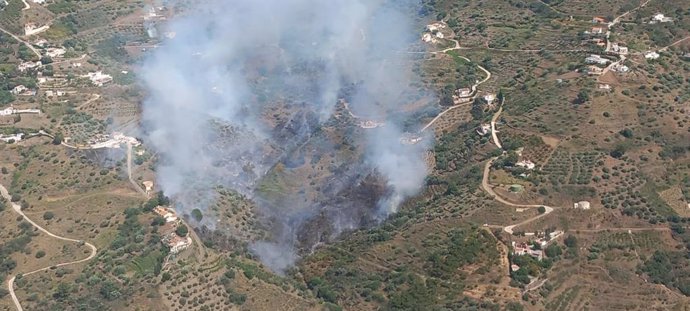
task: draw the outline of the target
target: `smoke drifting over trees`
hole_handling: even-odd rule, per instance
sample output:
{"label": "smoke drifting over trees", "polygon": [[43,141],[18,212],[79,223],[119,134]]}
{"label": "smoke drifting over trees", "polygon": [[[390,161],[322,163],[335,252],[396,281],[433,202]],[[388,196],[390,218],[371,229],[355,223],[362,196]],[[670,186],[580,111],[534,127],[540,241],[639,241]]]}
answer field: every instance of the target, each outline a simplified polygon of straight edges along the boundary
{"label": "smoke drifting over trees", "polygon": [[[254,242],[252,249],[267,265],[277,271],[283,271],[297,259],[298,239],[316,220],[330,224],[320,234],[335,236],[343,231],[378,221],[395,212],[402,201],[420,190],[426,174],[423,156],[431,138],[415,145],[401,144],[403,116],[400,107],[417,91],[410,85],[416,82],[405,50],[417,37],[408,13],[416,5],[410,1],[363,0],[209,0],[172,21],[167,27],[177,34],[157,49],[145,62],[142,79],[150,94],[143,108],[143,126],[147,143],[161,155],[157,170],[159,184],[167,195],[176,198],[187,212],[194,208],[202,208],[213,199],[213,187],[222,185],[255,199],[265,212],[277,220],[274,240]],[[346,99],[355,114],[385,121],[385,126],[361,131],[361,156],[334,173],[336,182],[325,183],[318,199],[297,193],[287,193],[279,200],[270,200],[257,195],[257,185],[279,163],[289,160],[302,153],[307,145],[310,154],[325,152],[333,147],[317,138],[323,125],[332,121],[339,99]],[[374,204],[342,200],[339,196],[347,195],[362,197],[372,175],[382,180],[385,190],[376,192],[379,197],[370,198]]]}

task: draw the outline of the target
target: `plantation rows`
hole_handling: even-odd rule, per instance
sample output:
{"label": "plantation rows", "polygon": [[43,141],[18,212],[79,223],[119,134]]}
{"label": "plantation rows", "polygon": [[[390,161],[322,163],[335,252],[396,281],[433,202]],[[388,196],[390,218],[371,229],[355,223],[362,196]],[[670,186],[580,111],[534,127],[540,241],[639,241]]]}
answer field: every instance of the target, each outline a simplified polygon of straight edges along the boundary
{"label": "plantation rows", "polygon": [[541,171],[554,186],[567,184],[576,185],[588,185],[592,180],[594,168],[601,156],[599,152],[587,152],[571,154],[561,149],[557,149],[554,153],[551,158]]}
{"label": "plantation rows", "polygon": [[681,188],[685,201],[689,203],[690,205],[690,177],[686,176],[683,180],[681,184]]}
{"label": "plantation rows", "polygon": [[576,287],[569,288],[562,293],[558,296],[552,301],[546,305],[546,310],[563,311],[568,310],[568,308],[573,301],[578,295],[580,291],[580,286],[574,286]]}
{"label": "plantation rows", "polygon": [[626,232],[618,232],[614,233],[610,233],[602,234],[592,246],[603,250],[610,249],[631,249],[635,248],[652,249],[657,248],[661,243],[660,239],[657,232],[650,232],[636,233],[632,236]]}

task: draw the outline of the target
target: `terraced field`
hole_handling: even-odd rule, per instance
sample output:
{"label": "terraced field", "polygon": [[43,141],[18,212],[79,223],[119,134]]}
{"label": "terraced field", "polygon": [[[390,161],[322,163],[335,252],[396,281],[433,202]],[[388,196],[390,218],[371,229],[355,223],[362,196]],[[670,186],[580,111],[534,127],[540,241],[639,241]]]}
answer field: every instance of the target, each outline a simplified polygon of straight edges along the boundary
{"label": "terraced field", "polygon": [[564,292],[557,296],[550,302],[546,306],[547,310],[560,311],[572,310],[573,304],[579,304],[576,299],[581,290],[581,286],[575,286],[565,290]]}
{"label": "terraced field", "polygon": [[581,153],[571,154],[572,167],[571,165],[571,172],[569,178],[569,184],[573,184],[584,185],[589,184],[592,180],[592,174],[597,162],[601,156],[601,154],[597,152],[585,152]]}
{"label": "terraced field", "polygon": [[601,156],[599,152],[583,152],[571,154],[559,147],[553,154],[547,163],[543,166],[541,170],[544,175],[552,185],[586,185],[592,182],[594,169]]}

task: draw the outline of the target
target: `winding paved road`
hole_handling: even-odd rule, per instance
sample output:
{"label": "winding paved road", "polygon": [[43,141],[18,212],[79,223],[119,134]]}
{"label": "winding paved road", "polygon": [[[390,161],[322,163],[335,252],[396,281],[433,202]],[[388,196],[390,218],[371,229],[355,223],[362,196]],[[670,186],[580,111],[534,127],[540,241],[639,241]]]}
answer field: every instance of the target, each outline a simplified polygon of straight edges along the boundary
{"label": "winding paved road", "polygon": [[[97,253],[97,249],[94,245],[84,241],[65,237],[57,235],[40,226],[25,215],[21,210],[21,206],[17,203],[11,202],[11,197],[7,189],[2,185],[0,185],[0,193],[11,205],[13,211],[21,216],[22,218],[40,231],[53,238],[65,241],[83,244],[90,248],[91,252],[88,257],[78,260],[56,264],[22,274],[24,276],[33,274],[50,269],[54,267],[59,267],[81,263],[85,262],[94,258]],[[18,299],[14,290],[14,282],[16,278],[16,275],[10,278],[7,283],[10,295],[15,306],[18,311],[24,311]]]}

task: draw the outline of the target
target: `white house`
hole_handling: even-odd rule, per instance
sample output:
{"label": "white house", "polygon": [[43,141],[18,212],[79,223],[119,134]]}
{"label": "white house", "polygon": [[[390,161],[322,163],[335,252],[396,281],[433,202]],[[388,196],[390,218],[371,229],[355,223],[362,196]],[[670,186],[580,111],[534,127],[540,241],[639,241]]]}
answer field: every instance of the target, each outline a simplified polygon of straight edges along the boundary
{"label": "white house", "polygon": [[15,95],[18,95],[28,90],[28,89],[26,86],[22,85],[18,85],[9,92]]}
{"label": "white house", "polygon": [[527,255],[531,256],[536,259],[540,260],[543,259],[543,251],[541,250],[535,250],[529,245],[525,243],[517,243],[514,241],[511,242],[513,249],[513,254],[518,255]]}
{"label": "white house", "polygon": [[604,58],[599,55],[593,54],[592,54],[585,59],[586,63],[591,64],[597,64],[604,65],[608,63],[609,61],[608,59]]}
{"label": "white house", "polygon": [[471,89],[467,88],[461,88],[463,89],[459,89],[455,92],[457,96],[462,97],[468,97],[471,95],[472,91]]}
{"label": "white house", "polygon": [[481,136],[484,136],[490,133],[491,131],[491,125],[489,124],[483,124],[477,129],[477,133]]}
{"label": "white house", "polygon": [[543,248],[547,246],[554,240],[563,235],[564,233],[563,231],[557,230],[558,231],[550,232],[547,238],[545,234],[542,238],[537,239],[536,242]]}
{"label": "white house", "polygon": [[82,77],[86,77],[89,78],[94,85],[98,86],[102,86],[107,83],[112,82],[113,80],[112,76],[108,75],[109,74],[104,74],[100,71],[96,71],[98,72],[91,72],[84,76]]}
{"label": "white house", "polygon": [[173,210],[160,206],[158,206],[154,208],[154,213],[162,217],[167,221],[165,222],[177,222],[178,218],[176,214]]}
{"label": "white house", "polygon": [[629,49],[627,47],[619,45],[618,43],[613,43],[611,46],[612,51],[619,54],[623,55],[627,55],[629,53]]}
{"label": "white house", "polygon": [[620,64],[616,64],[618,65],[612,66],[611,70],[621,73],[625,73],[629,71],[629,67],[625,65]]}
{"label": "white house", "polygon": [[48,90],[44,92],[47,97],[52,97],[54,96],[59,97],[63,96],[67,94],[67,92],[59,90],[55,91],[51,90]]}
{"label": "white house", "polygon": [[586,210],[590,209],[590,202],[586,201],[579,201],[581,202],[574,203],[574,208],[577,209],[581,209]]}
{"label": "white house", "polygon": [[491,105],[496,98],[497,97],[493,94],[488,94],[483,97],[487,104]]}
{"label": "white house", "polygon": [[433,32],[438,31],[445,28],[446,27],[445,24],[438,22],[437,23],[433,23],[426,26],[426,30],[429,32]]}
{"label": "white house", "polygon": [[187,248],[192,244],[192,239],[188,236],[183,238],[175,235],[175,236],[171,238],[168,244],[170,248],[170,253],[172,254],[176,254],[183,250]]}
{"label": "white house", "polygon": [[46,55],[52,58],[60,57],[64,55],[66,52],[66,50],[62,48],[49,48],[47,49],[46,50]]}
{"label": "white house", "polygon": [[515,164],[516,166],[524,168],[528,170],[533,170],[536,166],[534,163],[528,160],[524,160],[520,161]]}
{"label": "white house", "polygon": [[654,60],[659,58],[660,56],[661,55],[654,51],[650,51],[644,54],[646,59]]}
{"label": "white house", "polygon": [[24,72],[28,70],[28,69],[32,69],[38,67],[39,67],[43,64],[39,61],[33,62],[30,61],[21,63],[18,65],[18,69],[20,72]]}
{"label": "white house", "polygon": [[148,194],[153,190],[154,182],[152,181],[145,181],[141,183],[143,184],[145,188],[145,192]]}
{"label": "white house", "polygon": [[19,134],[9,135],[1,135],[0,133],[0,140],[6,142],[4,143],[9,143],[10,141],[15,142],[21,141],[23,138],[25,134],[23,133],[17,133]]}
{"label": "white house", "polygon": [[660,13],[656,13],[652,18],[650,22],[651,24],[660,23],[672,22],[673,20],[674,19],[670,17],[666,17],[664,14]]}

